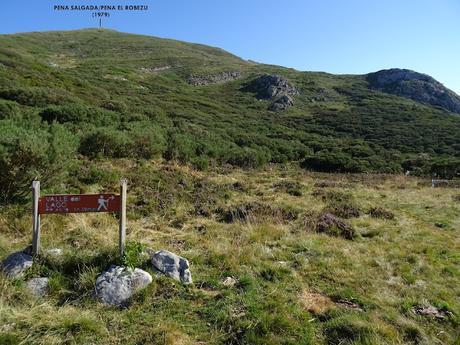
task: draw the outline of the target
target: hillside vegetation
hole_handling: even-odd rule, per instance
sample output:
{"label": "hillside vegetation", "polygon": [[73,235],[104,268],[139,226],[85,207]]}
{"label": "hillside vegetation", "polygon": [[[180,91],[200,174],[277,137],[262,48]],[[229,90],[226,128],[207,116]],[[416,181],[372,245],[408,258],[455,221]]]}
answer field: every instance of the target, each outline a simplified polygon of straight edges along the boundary
{"label": "hillside vegetation", "polygon": [[[44,167],[71,160],[79,154],[90,159],[97,157],[147,159],[158,157],[190,163],[201,170],[211,165],[229,164],[242,167],[257,167],[269,163],[301,162],[303,167],[314,170],[338,172],[402,172],[409,170],[416,174],[435,174],[449,178],[458,175],[460,150],[460,116],[446,110],[370,89],[366,76],[338,75],[307,72],[245,61],[222,50],[201,45],[105,30],[83,30],[79,31],[32,33],[0,36],[0,158],[1,178],[10,186],[2,190],[2,198],[11,200],[17,198],[18,177],[30,180],[30,176],[55,177],[48,185],[58,186],[63,177],[48,173]],[[261,93],[251,88],[253,81],[260,75],[280,75],[293,93],[277,100],[260,97]],[[26,161],[34,168],[31,172],[21,165]],[[14,166],[13,172],[4,172]]]}

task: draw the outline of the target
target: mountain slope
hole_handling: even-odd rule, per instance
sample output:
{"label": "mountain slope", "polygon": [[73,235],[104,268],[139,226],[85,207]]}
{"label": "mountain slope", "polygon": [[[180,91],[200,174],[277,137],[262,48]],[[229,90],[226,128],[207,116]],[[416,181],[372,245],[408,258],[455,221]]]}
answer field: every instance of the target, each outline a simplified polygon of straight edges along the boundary
{"label": "mountain slope", "polygon": [[[0,118],[23,127],[25,122],[39,126],[56,121],[77,137],[79,153],[88,156],[150,158],[161,154],[164,158],[190,162],[203,168],[210,162],[218,164],[226,163],[248,167],[258,166],[268,162],[302,161],[305,167],[319,170],[361,172],[370,171],[395,172],[407,169],[426,172],[457,171],[452,158],[460,156],[460,117],[445,110],[370,89],[367,76],[302,72],[277,66],[258,64],[243,60],[220,49],[201,45],[105,30],[82,30],[78,31],[32,33],[0,36]],[[266,98],[259,97],[261,91],[250,87],[261,77],[271,83],[263,93],[272,95]]]}

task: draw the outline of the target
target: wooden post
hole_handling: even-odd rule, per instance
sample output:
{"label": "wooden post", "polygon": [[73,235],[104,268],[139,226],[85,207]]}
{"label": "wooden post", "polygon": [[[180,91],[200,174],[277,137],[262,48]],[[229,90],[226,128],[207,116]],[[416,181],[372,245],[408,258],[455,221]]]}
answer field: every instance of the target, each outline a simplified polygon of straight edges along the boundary
{"label": "wooden post", "polygon": [[120,257],[122,257],[124,253],[125,248],[126,228],[126,211],[127,189],[127,180],[123,178],[120,182],[120,203],[119,236],[119,245]]}
{"label": "wooden post", "polygon": [[38,255],[40,251],[40,214],[38,213],[38,209],[40,194],[40,181],[33,181],[32,186],[32,194],[33,198],[32,205],[32,217],[33,227],[32,250],[32,255]]}

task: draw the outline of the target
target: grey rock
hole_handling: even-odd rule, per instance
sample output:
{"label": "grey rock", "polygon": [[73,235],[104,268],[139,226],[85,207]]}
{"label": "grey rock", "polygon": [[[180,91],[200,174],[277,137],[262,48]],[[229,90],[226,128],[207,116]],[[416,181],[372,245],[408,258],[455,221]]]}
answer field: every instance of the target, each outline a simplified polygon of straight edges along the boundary
{"label": "grey rock", "polygon": [[415,314],[424,316],[429,317],[435,318],[439,320],[443,320],[453,315],[450,311],[443,309],[439,309],[427,303],[421,305],[417,305],[412,308],[412,312]]}
{"label": "grey rock", "polygon": [[291,96],[287,95],[283,95],[274,102],[269,108],[269,110],[274,111],[276,112],[285,110],[291,106],[295,105],[294,104],[294,102]]}
{"label": "grey rock", "polygon": [[45,253],[51,256],[57,256],[55,257],[62,256],[63,252],[64,251],[60,248],[51,248],[53,249],[49,249],[45,251]]}
{"label": "grey rock", "polygon": [[31,292],[31,293],[37,297],[42,297],[46,295],[48,293],[49,289],[49,279],[45,277],[42,277],[38,278],[33,278],[27,281],[26,285],[27,287]]}
{"label": "grey rock", "polygon": [[455,93],[428,75],[405,69],[390,69],[388,70],[383,70],[373,73],[367,75],[367,79],[369,83],[370,88],[387,93],[411,99],[415,101],[427,104],[433,106],[438,106],[452,112],[460,114],[460,96]]}
{"label": "grey rock", "polygon": [[152,278],[149,273],[137,268],[133,270],[125,267],[113,265],[108,270],[99,275],[96,281],[96,297],[103,303],[108,305],[121,306],[125,306],[135,292],[148,286],[152,282]]}
{"label": "grey rock", "polygon": [[222,280],[222,285],[229,287],[232,287],[236,285],[237,284],[237,280],[234,278],[229,276]]}
{"label": "grey rock", "polygon": [[203,86],[215,84],[219,84],[235,80],[241,78],[241,72],[237,71],[232,71],[230,72],[224,72],[212,75],[201,76],[197,76],[193,75],[188,77],[187,80],[188,83],[194,86]]}
{"label": "grey rock", "polygon": [[244,91],[255,92],[258,99],[274,99],[286,95],[294,96],[299,94],[299,91],[295,87],[291,85],[287,79],[281,76],[277,75],[270,75],[266,74],[258,77],[248,84],[244,89]]}
{"label": "grey rock", "polygon": [[255,92],[258,99],[269,99],[275,101],[270,105],[269,110],[274,111],[281,111],[286,109],[295,104],[292,97],[301,94],[293,85],[292,86],[286,78],[278,75],[270,75],[266,74],[258,77],[252,81],[243,88],[243,91],[251,92]]}
{"label": "grey rock", "polygon": [[189,269],[189,264],[188,260],[166,250],[162,250],[156,252],[152,257],[152,263],[155,269],[161,273],[166,275],[184,284],[190,284],[193,282],[191,273]]}
{"label": "grey rock", "polygon": [[9,278],[18,278],[22,276],[26,270],[32,266],[33,262],[33,257],[23,252],[17,252],[8,256],[4,261],[1,266],[3,273]]}

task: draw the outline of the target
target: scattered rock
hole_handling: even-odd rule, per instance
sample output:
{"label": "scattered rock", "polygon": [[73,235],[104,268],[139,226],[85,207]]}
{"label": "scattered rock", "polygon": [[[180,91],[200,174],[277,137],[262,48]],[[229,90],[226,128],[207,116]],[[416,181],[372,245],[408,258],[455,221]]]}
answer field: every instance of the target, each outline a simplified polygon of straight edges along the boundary
{"label": "scattered rock", "polygon": [[223,72],[218,74],[205,76],[190,76],[186,79],[188,83],[194,86],[204,86],[214,84],[219,84],[238,79],[241,77],[241,72],[237,71],[233,71],[231,72]]}
{"label": "scattered rock", "polygon": [[142,270],[137,268],[133,270],[125,267],[112,265],[108,271],[104,272],[97,278],[95,290],[96,290],[96,296],[103,304],[118,306],[124,306],[136,291],[140,290],[148,286],[152,282],[152,278],[150,274]]}
{"label": "scattered rock", "polygon": [[33,295],[37,297],[42,297],[46,295],[48,293],[49,289],[49,279],[45,277],[42,277],[38,278],[33,278],[27,281],[26,285]]}
{"label": "scattered rock", "polygon": [[447,226],[448,225],[442,222],[435,222],[435,226],[438,228],[443,229],[445,229]]}
{"label": "scattered rock", "polygon": [[359,304],[355,302],[347,300],[339,300],[334,302],[337,306],[345,308],[352,309],[358,311],[363,311],[363,310]]}
{"label": "scattered rock", "polygon": [[459,96],[428,75],[405,69],[390,69],[378,71],[374,73],[368,74],[367,78],[370,88],[410,99],[434,106],[438,106],[455,113],[460,113],[460,96]]}
{"label": "scattered rock", "polygon": [[337,237],[342,237],[351,240],[355,238],[356,234],[354,229],[347,223],[341,219],[329,213],[325,213],[319,216],[316,226],[316,231],[321,233],[325,233],[329,235]]}
{"label": "scattered rock", "polygon": [[57,257],[62,256],[63,252],[64,251],[60,248],[51,248],[53,249],[49,249],[44,252],[48,255]]}
{"label": "scattered rock", "polygon": [[156,252],[152,257],[152,263],[155,269],[161,273],[166,275],[184,284],[190,284],[193,282],[191,273],[189,269],[189,264],[188,260],[166,250],[162,250]]}
{"label": "scattered rock", "polygon": [[166,66],[150,67],[144,67],[140,69],[141,72],[146,73],[155,73],[170,69],[173,67],[169,65],[164,65]]}
{"label": "scattered rock", "polygon": [[231,277],[227,277],[223,279],[222,284],[222,285],[226,286],[231,287],[235,286],[237,284],[237,280],[235,278]]}
{"label": "scattered rock", "polygon": [[412,311],[414,314],[423,316],[430,317],[440,320],[443,320],[447,318],[453,314],[447,310],[441,309],[439,309],[429,304],[425,304],[423,305],[419,305],[412,307]]}
{"label": "scattered rock", "polygon": [[18,278],[22,276],[26,270],[32,266],[33,262],[33,257],[23,252],[17,252],[8,256],[4,261],[1,266],[3,273],[9,278]]}

